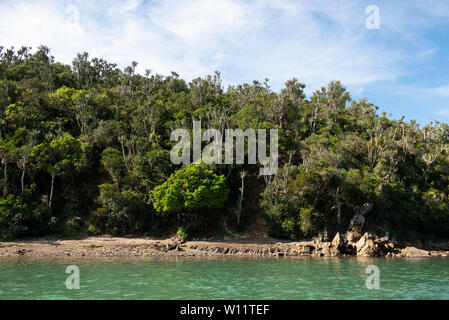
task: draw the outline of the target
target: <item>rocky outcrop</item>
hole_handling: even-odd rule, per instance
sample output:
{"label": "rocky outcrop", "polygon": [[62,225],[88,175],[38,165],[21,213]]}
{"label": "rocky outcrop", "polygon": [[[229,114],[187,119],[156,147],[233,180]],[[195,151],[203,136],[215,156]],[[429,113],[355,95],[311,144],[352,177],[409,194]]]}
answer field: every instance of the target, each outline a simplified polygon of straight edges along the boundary
{"label": "rocky outcrop", "polygon": [[363,234],[363,236],[354,231],[349,231],[344,234],[337,232],[337,233],[331,242],[319,242],[315,241],[315,249],[313,254],[317,256],[344,256],[348,255],[366,257],[396,257],[403,256],[401,249],[397,247],[398,245],[397,241],[386,236],[380,238],[372,234],[368,233]]}
{"label": "rocky outcrop", "polygon": [[359,232],[353,231],[347,231],[344,236],[348,242],[356,242],[361,238],[361,234]]}
{"label": "rocky outcrop", "polygon": [[373,257],[408,257],[412,258],[436,256],[447,256],[447,252],[435,251],[430,252],[412,247],[400,248],[397,241],[388,237],[378,237],[367,232],[356,241],[352,241],[355,235],[351,234],[351,240],[346,237],[346,234],[337,233],[334,237],[332,241],[321,241],[318,237],[309,242],[297,242],[277,243],[268,245],[247,245],[243,244],[237,245],[222,245],[211,246],[210,244],[196,243],[191,245],[188,243],[183,245],[187,252],[213,256],[220,255],[249,255],[272,256],[282,257],[287,256],[304,256],[325,257],[348,256]]}
{"label": "rocky outcrop", "polygon": [[314,252],[311,254],[314,256],[338,256],[341,254],[340,253],[339,249],[333,246],[331,242],[320,242],[322,243],[318,243],[315,245]]}
{"label": "rocky outcrop", "polygon": [[430,257],[431,255],[432,254],[428,251],[409,246],[401,250],[402,257],[403,256],[410,258],[421,258]]}
{"label": "rocky outcrop", "polygon": [[276,243],[263,245],[245,244],[221,244],[213,245],[201,242],[187,243],[179,237],[174,237],[164,241],[155,243],[154,249],[166,252],[174,252],[178,254],[210,256],[225,255],[246,255],[275,256],[279,257],[288,256],[308,256],[325,257],[348,256],[373,257],[401,257],[416,258],[442,256],[447,256],[447,252],[437,251],[428,251],[409,246],[401,248],[396,240],[388,238],[390,236],[378,237],[367,232],[361,235],[353,231],[349,231],[344,234],[337,232],[331,241],[324,241],[322,236],[316,238],[312,241]]}
{"label": "rocky outcrop", "polygon": [[333,236],[331,241],[324,241],[325,237],[318,237],[311,241],[285,242],[276,242],[272,239],[236,242],[224,241],[192,241],[186,242],[181,238],[177,236],[164,240],[113,238],[99,238],[82,240],[32,241],[25,241],[21,243],[1,243],[0,248],[0,256],[90,256],[94,257],[133,256],[141,257],[158,256],[220,256],[224,255],[243,256],[270,256],[277,257],[300,256],[332,257],[339,256],[382,257],[402,257],[413,258],[436,257],[447,257],[449,252],[449,242],[433,243],[400,243],[392,239],[388,235],[381,237],[368,233],[361,235],[353,231],[344,233],[338,233]]}
{"label": "rocky outcrop", "polygon": [[186,243],[184,239],[177,235],[174,236],[164,241],[157,241],[153,244],[152,248],[157,250],[166,252],[174,250],[181,251],[182,251],[183,244]]}
{"label": "rocky outcrop", "polygon": [[342,236],[338,231],[331,243],[333,247],[337,248],[339,250],[346,246],[347,242],[347,241],[344,236]]}
{"label": "rocky outcrop", "polygon": [[373,204],[369,203],[365,203],[358,211],[356,215],[351,219],[349,226],[349,231],[354,232],[358,234],[361,234],[365,221],[365,217],[364,216],[373,208]]}
{"label": "rocky outcrop", "polygon": [[377,256],[378,254],[376,251],[378,248],[377,244],[375,244],[372,238],[374,238],[367,233],[365,233],[355,244],[357,256],[361,256],[368,257]]}

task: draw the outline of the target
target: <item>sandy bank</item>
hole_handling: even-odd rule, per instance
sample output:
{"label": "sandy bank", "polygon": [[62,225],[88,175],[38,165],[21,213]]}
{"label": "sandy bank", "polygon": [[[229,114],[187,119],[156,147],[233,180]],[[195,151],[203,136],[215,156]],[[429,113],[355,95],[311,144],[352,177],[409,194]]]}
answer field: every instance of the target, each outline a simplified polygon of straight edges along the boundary
{"label": "sandy bank", "polygon": [[[190,241],[184,242],[175,237],[163,240],[157,240],[146,238],[126,238],[102,236],[103,237],[91,237],[81,240],[57,240],[39,239],[0,243],[0,257],[26,256],[37,257],[55,257],[59,256],[94,257],[157,256],[219,256],[224,255],[247,256],[251,255],[264,256],[342,256],[361,255],[357,243],[346,245],[344,251],[337,243],[312,241],[284,242],[270,238],[247,239],[243,240]],[[404,243],[378,242],[374,241],[372,250],[365,252],[364,256],[407,257],[448,257],[449,251],[449,243],[432,244],[424,248],[419,249],[411,244]],[[354,247],[353,251],[347,249]]]}

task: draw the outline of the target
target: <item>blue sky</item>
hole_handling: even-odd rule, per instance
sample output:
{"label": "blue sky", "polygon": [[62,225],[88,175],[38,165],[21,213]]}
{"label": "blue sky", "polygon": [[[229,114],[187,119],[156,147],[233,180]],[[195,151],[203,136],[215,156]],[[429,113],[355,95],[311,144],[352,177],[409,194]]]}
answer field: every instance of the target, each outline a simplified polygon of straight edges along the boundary
{"label": "blue sky", "polygon": [[[273,90],[279,91],[286,80],[295,77],[306,84],[308,96],[331,80],[341,80],[350,91],[354,99],[365,97],[395,118],[405,115],[408,120],[415,119],[422,124],[435,120],[449,123],[449,1],[381,0],[358,1],[354,0],[279,1],[257,0],[242,1],[230,0],[174,0],[152,1],[134,0],[122,1],[54,0],[32,1],[20,0],[10,1],[0,0],[0,44],[6,47],[26,45],[35,48],[42,43],[49,46],[57,61],[70,63],[77,52],[87,51],[93,56],[103,57],[124,67],[134,60],[139,63],[137,70],[142,73],[146,68],[165,75],[174,70],[187,80],[220,71],[225,85],[269,79]],[[365,22],[369,15],[365,10],[370,4],[379,7],[380,29],[366,29]]]}

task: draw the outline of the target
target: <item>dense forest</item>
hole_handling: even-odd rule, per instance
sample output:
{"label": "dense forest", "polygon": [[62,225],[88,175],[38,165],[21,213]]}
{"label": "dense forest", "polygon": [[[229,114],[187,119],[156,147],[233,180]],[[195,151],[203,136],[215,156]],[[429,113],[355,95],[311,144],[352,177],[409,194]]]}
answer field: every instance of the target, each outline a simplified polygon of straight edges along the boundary
{"label": "dense forest", "polygon": [[[305,85],[296,79],[288,80],[279,92],[271,91],[268,80],[223,88],[219,73],[187,82],[174,73],[164,77],[149,70],[142,75],[135,72],[136,61],[121,71],[116,65],[99,58],[90,58],[87,53],[77,54],[71,66],[55,62],[47,47],[42,46],[33,52],[29,47],[0,49],[0,239],[57,235],[68,237],[105,234],[162,236],[176,232],[183,237],[238,235],[250,227],[257,213],[265,219],[271,236],[289,239],[311,238],[326,229],[344,229],[359,208],[368,201],[374,207],[366,217],[367,227],[378,233],[388,232],[398,238],[449,236],[449,126],[438,122],[420,126],[415,121],[393,120],[365,99],[354,100],[339,81],[333,81],[307,98],[304,92]],[[170,141],[170,132],[181,127],[192,132],[192,122],[200,119],[203,128],[279,129],[279,169],[275,176],[259,176],[259,165],[208,165],[204,164],[174,165],[170,160],[170,150],[176,142]]]}

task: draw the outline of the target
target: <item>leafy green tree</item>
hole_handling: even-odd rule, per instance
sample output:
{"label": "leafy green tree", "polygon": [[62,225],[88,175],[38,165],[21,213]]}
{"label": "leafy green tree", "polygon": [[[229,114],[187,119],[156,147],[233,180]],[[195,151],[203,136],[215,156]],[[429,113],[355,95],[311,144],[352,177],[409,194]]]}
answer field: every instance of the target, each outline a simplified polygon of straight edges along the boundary
{"label": "leafy green tree", "polygon": [[[366,218],[366,228],[392,231],[399,236],[434,234],[445,238],[449,233],[449,125],[435,121],[422,126],[415,121],[395,120],[364,98],[355,101],[340,81],[332,81],[308,98],[305,94],[305,85],[296,78],[287,81],[278,92],[271,90],[268,79],[224,87],[219,72],[187,82],[175,72],[165,76],[146,70],[143,75],[136,73],[137,61],[120,71],[113,63],[81,53],[68,65],[56,62],[47,47],[41,45],[33,53],[30,47],[0,49],[0,201],[3,206],[3,230],[17,230],[16,235],[31,235],[35,232],[59,232],[64,235],[82,232],[145,233],[162,234],[164,230],[180,228],[182,235],[204,235],[214,227],[242,229],[256,220],[257,212],[262,211],[271,228],[270,234],[291,239],[309,237],[327,228],[344,231],[348,221],[364,202],[374,203],[373,209]],[[256,178],[259,167],[252,165],[187,166],[180,169],[170,162],[171,132],[179,127],[190,131],[194,120],[201,120],[203,129],[279,129],[279,169],[277,175]],[[235,220],[235,212],[243,214],[241,224],[227,223]],[[247,172],[245,179],[238,173]]]}
{"label": "leafy green tree", "polygon": [[0,137],[0,159],[3,166],[3,177],[2,181],[3,189],[3,194],[6,195],[8,194],[8,164],[13,160],[14,156],[14,142],[13,140],[9,140],[1,139]]}
{"label": "leafy green tree", "polygon": [[121,152],[116,149],[112,148],[106,148],[102,153],[102,157],[101,162],[104,167],[107,171],[118,188],[119,179],[124,168]]}
{"label": "leafy green tree", "polygon": [[34,147],[31,153],[31,156],[35,162],[37,167],[45,170],[51,177],[51,184],[49,200],[49,208],[53,207],[52,206],[55,177],[58,176],[68,176],[88,166],[87,165],[89,146],[80,142],[80,141],[69,134],[63,136],[46,143],[40,144]]}
{"label": "leafy green tree", "polygon": [[179,212],[185,210],[189,212],[193,210],[212,208],[219,208],[223,206],[228,197],[229,191],[225,184],[226,178],[215,174],[211,171],[200,165],[190,164],[172,174],[167,181],[153,190],[152,193],[154,197],[154,207],[158,213],[175,212]]}
{"label": "leafy green tree", "polygon": [[21,197],[10,194],[5,198],[0,198],[0,239],[11,239],[22,236],[27,234],[32,235],[41,235],[45,232],[50,232],[49,226],[50,225],[48,208],[32,203],[28,203]]}
{"label": "leafy green tree", "polygon": [[137,233],[144,233],[149,231],[151,226],[153,211],[144,194],[131,190],[119,191],[113,184],[104,184],[99,186],[100,191],[100,195],[98,199],[99,206],[97,213],[100,218],[105,220],[104,223],[103,228],[115,235],[119,235]]}

